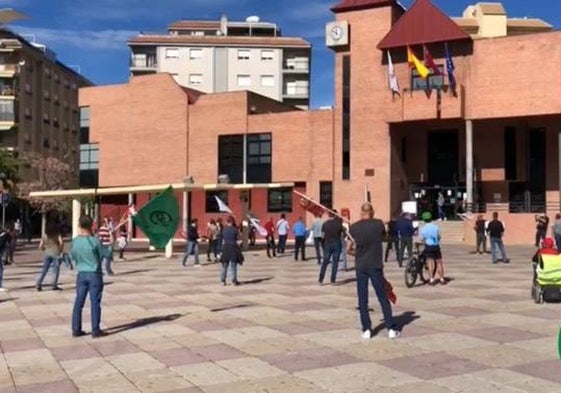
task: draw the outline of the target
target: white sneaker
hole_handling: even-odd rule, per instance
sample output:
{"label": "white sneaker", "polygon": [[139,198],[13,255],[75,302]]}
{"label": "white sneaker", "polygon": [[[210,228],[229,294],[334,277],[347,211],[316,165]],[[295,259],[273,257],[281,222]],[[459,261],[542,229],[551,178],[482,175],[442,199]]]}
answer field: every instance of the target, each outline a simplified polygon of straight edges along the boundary
{"label": "white sneaker", "polygon": [[390,329],[388,332],[388,338],[393,340],[394,339],[398,338],[400,336],[400,332],[397,330]]}
{"label": "white sneaker", "polygon": [[371,330],[367,330],[363,331],[362,336],[361,334],[362,339],[367,340],[371,339]]}

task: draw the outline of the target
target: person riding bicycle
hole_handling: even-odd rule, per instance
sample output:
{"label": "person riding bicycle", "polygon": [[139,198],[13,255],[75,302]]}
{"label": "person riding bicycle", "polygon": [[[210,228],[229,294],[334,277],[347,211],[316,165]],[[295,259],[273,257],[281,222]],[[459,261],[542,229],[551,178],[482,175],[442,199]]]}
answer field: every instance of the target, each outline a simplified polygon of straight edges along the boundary
{"label": "person riding bicycle", "polygon": [[[444,269],[440,245],[441,235],[439,227],[432,222],[432,214],[429,212],[424,212],[421,217],[425,224],[421,230],[420,237],[425,245],[423,253],[427,260],[430,277],[430,285],[436,285],[435,274],[438,274],[440,283],[445,285],[446,281],[444,277]],[[434,266],[436,262],[436,271]]]}

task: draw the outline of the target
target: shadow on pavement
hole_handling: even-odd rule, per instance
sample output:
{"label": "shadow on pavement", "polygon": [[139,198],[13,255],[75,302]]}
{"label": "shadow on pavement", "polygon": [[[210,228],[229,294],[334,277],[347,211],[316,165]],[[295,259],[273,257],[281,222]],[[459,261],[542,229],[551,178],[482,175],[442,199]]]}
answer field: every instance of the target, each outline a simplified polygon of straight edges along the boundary
{"label": "shadow on pavement", "polygon": [[107,333],[111,335],[120,333],[129,330],[159,323],[164,322],[170,322],[179,319],[187,314],[168,314],[170,315],[152,317],[140,319],[130,323],[116,326],[107,329]]}
{"label": "shadow on pavement", "polygon": [[121,272],[117,273],[118,276],[129,275],[133,274],[150,272],[156,270],[154,269],[138,269],[140,270],[136,270]]}
{"label": "shadow on pavement", "polygon": [[[403,330],[404,327],[410,324],[421,317],[417,315],[415,311],[408,311],[394,317],[395,322],[399,329],[399,330]],[[386,328],[384,323],[379,324],[379,325],[372,329],[372,336],[374,336]]]}
{"label": "shadow on pavement", "polygon": [[336,286],[343,286],[352,283],[356,282],[356,278],[346,278],[346,279],[339,281],[334,284]]}
{"label": "shadow on pavement", "polygon": [[275,277],[271,276],[267,276],[269,277],[253,279],[252,280],[240,281],[240,285],[246,285],[257,284],[268,281],[272,280]]}

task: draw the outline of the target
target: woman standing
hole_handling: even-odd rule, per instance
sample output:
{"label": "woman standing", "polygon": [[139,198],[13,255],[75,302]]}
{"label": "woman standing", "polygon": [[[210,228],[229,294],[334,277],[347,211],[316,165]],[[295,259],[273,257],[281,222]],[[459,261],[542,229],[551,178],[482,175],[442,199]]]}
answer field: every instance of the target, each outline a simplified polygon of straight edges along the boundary
{"label": "woman standing", "polygon": [[213,254],[215,264],[218,260],[218,249],[217,244],[219,228],[218,225],[214,219],[211,219],[208,224],[207,231],[208,244],[207,255],[207,262],[211,262],[211,254]]}
{"label": "woman standing", "polygon": [[72,333],[73,337],[79,337],[86,334],[82,329],[82,312],[86,297],[90,293],[91,311],[92,338],[101,337],[108,335],[100,329],[101,309],[101,301],[103,290],[103,281],[101,265],[102,257],[102,245],[99,239],[92,234],[93,219],[88,216],[82,216],[79,221],[80,234],[72,240],[71,253],[72,259],[75,261],[78,274],[76,284],[76,298],[74,304],[72,318]]}
{"label": "woman standing", "polygon": [[228,265],[230,268],[232,285],[236,286],[240,284],[237,279],[237,265],[244,263],[243,255],[239,246],[238,242],[240,239],[240,234],[233,217],[229,216],[226,220],[226,225],[222,232],[222,238],[223,242],[222,247],[222,254],[220,259],[222,266],[221,273],[221,277],[220,277],[222,285],[226,285]]}
{"label": "woman standing", "polygon": [[43,281],[52,265],[54,271],[53,290],[63,290],[58,286],[58,282],[60,270],[59,260],[62,254],[64,246],[59,226],[51,222],[46,226],[46,235],[40,240],[39,248],[45,252],[43,263],[42,271],[37,281],[36,287],[38,291],[42,291]]}

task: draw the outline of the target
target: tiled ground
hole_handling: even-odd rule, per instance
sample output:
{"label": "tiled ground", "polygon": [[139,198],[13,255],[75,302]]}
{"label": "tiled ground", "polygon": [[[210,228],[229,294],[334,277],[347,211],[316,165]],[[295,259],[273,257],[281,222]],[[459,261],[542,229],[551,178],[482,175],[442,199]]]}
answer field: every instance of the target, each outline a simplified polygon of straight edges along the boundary
{"label": "tiled ground", "polygon": [[[34,292],[33,285],[39,265],[36,252],[20,252],[18,265],[6,267],[5,286],[11,290],[0,295],[0,393],[13,392],[231,392],[318,392],[445,393],[522,392],[561,393],[561,364],[557,355],[557,338],[561,317],[561,304],[535,305],[530,298],[531,269],[528,261],[531,249],[510,250],[513,264],[491,266],[489,258],[469,254],[466,247],[446,246],[447,274],[453,279],[448,286],[404,288],[402,273],[393,262],[385,270],[396,289],[400,301],[394,311],[403,327],[402,338],[389,342],[383,330],[369,342],[361,342],[352,272],[340,274],[341,285],[320,287],[317,283],[317,267],[314,261],[295,262],[288,256],[271,261],[259,253],[247,253],[247,263],[240,270],[241,287],[218,286],[218,265],[182,268],[179,261],[134,255],[129,262],[116,263],[117,276],[108,278],[104,296],[103,325],[112,334],[104,339],[70,338],[70,315],[74,293],[72,272],[64,270],[61,276],[64,292]],[[375,321],[380,318],[379,307],[373,298],[372,308]]]}

